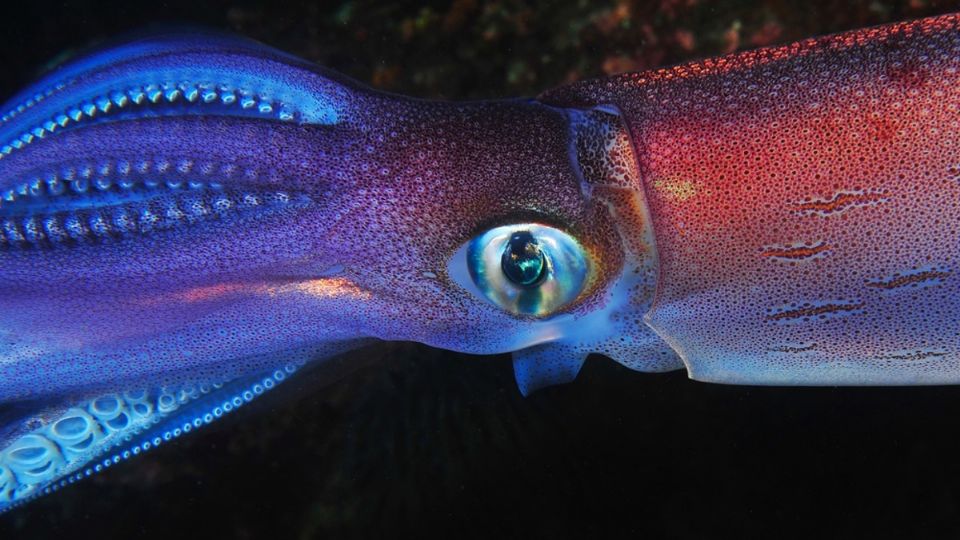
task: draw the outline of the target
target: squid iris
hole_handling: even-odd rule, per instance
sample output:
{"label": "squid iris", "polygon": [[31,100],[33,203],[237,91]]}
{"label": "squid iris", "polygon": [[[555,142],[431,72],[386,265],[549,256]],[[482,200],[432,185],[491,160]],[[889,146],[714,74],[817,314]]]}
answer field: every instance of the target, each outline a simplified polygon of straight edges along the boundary
{"label": "squid iris", "polygon": [[[495,227],[477,236],[455,255],[451,265],[451,274],[460,277],[460,285],[504,310],[517,316],[546,317],[555,313],[577,299],[588,280],[591,268],[587,252],[575,238],[557,228],[535,223]],[[465,283],[457,268],[464,263],[469,274],[470,283]]]}

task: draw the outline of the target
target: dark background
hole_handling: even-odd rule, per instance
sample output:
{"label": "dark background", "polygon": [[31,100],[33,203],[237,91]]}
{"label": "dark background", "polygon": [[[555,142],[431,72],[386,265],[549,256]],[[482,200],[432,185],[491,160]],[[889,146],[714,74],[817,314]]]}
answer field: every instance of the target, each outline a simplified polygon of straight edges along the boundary
{"label": "dark background", "polygon": [[[508,357],[468,357],[410,344],[386,344],[354,353],[345,361],[366,366],[338,381],[307,371],[232,417],[0,518],[0,538],[396,538],[665,537],[669,538],[766,537],[957,537],[960,523],[960,387],[892,388],[764,388],[709,385],[688,381],[682,372],[658,375],[633,373],[603,357],[591,357],[576,383],[544,390],[524,400],[517,394]],[[579,78],[645,68],[824,33],[955,10],[960,3],[927,0],[830,2],[660,0],[544,3],[458,1],[378,4],[362,1],[320,3],[234,2],[17,2],[0,17],[0,96],[10,96],[59,56],[149,24],[196,23],[235,31],[313,60],[383,89],[436,99],[488,98],[527,95]]]}

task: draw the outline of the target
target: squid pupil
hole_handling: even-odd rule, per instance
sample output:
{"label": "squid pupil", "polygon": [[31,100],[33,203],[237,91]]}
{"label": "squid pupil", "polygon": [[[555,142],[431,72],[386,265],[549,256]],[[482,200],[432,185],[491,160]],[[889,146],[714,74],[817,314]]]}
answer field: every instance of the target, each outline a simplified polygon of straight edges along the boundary
{"label": "squid pupil", "polygon": [[548,266],[545,256],[534,236],[528,231],[520,231],[512,234],[504,250],[501,260],[501,267],[504,274],[514,283],[522,287],[533,287],[537,285],[546,277]]}

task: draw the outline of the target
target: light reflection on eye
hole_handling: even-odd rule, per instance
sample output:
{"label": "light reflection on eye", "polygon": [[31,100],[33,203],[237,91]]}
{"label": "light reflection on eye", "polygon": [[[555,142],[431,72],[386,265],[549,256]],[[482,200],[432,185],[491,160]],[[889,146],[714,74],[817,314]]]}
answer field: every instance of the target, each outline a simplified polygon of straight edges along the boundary
{"label": "light reflection on eye", "polygon": [[500,308],[515,314],[541,317],[549,315],[577,298],[586,283],[589,267],[584,249],[573,237],[555,228],[537,224],[518,224],[493,228],[471,240],[466,247],[466,265],[471,279],[481,294]]}

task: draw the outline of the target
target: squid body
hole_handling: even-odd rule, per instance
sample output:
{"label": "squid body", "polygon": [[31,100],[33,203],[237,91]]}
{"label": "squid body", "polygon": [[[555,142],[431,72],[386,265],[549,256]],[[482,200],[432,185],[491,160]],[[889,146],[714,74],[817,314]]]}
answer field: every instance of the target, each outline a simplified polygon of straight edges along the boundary
{"label": "squid body", "polygon": [[530,99],[460,103],[426,101],[385,94],[260,44],[228,36],[187,34],[145,35],[61,66],[4,105],[0,129],[0,510],[9,509],[212,422],[282,382],[298,369],[376,340],[408,340],[476,354],[513,353],[520,392],[574,379],[588,353],[601,353],[637,371],[687,370],[693,379],[723,383],[802,385],[960,384],[960,17],[951,15],[852,32],[652,71],[576,83]]}

